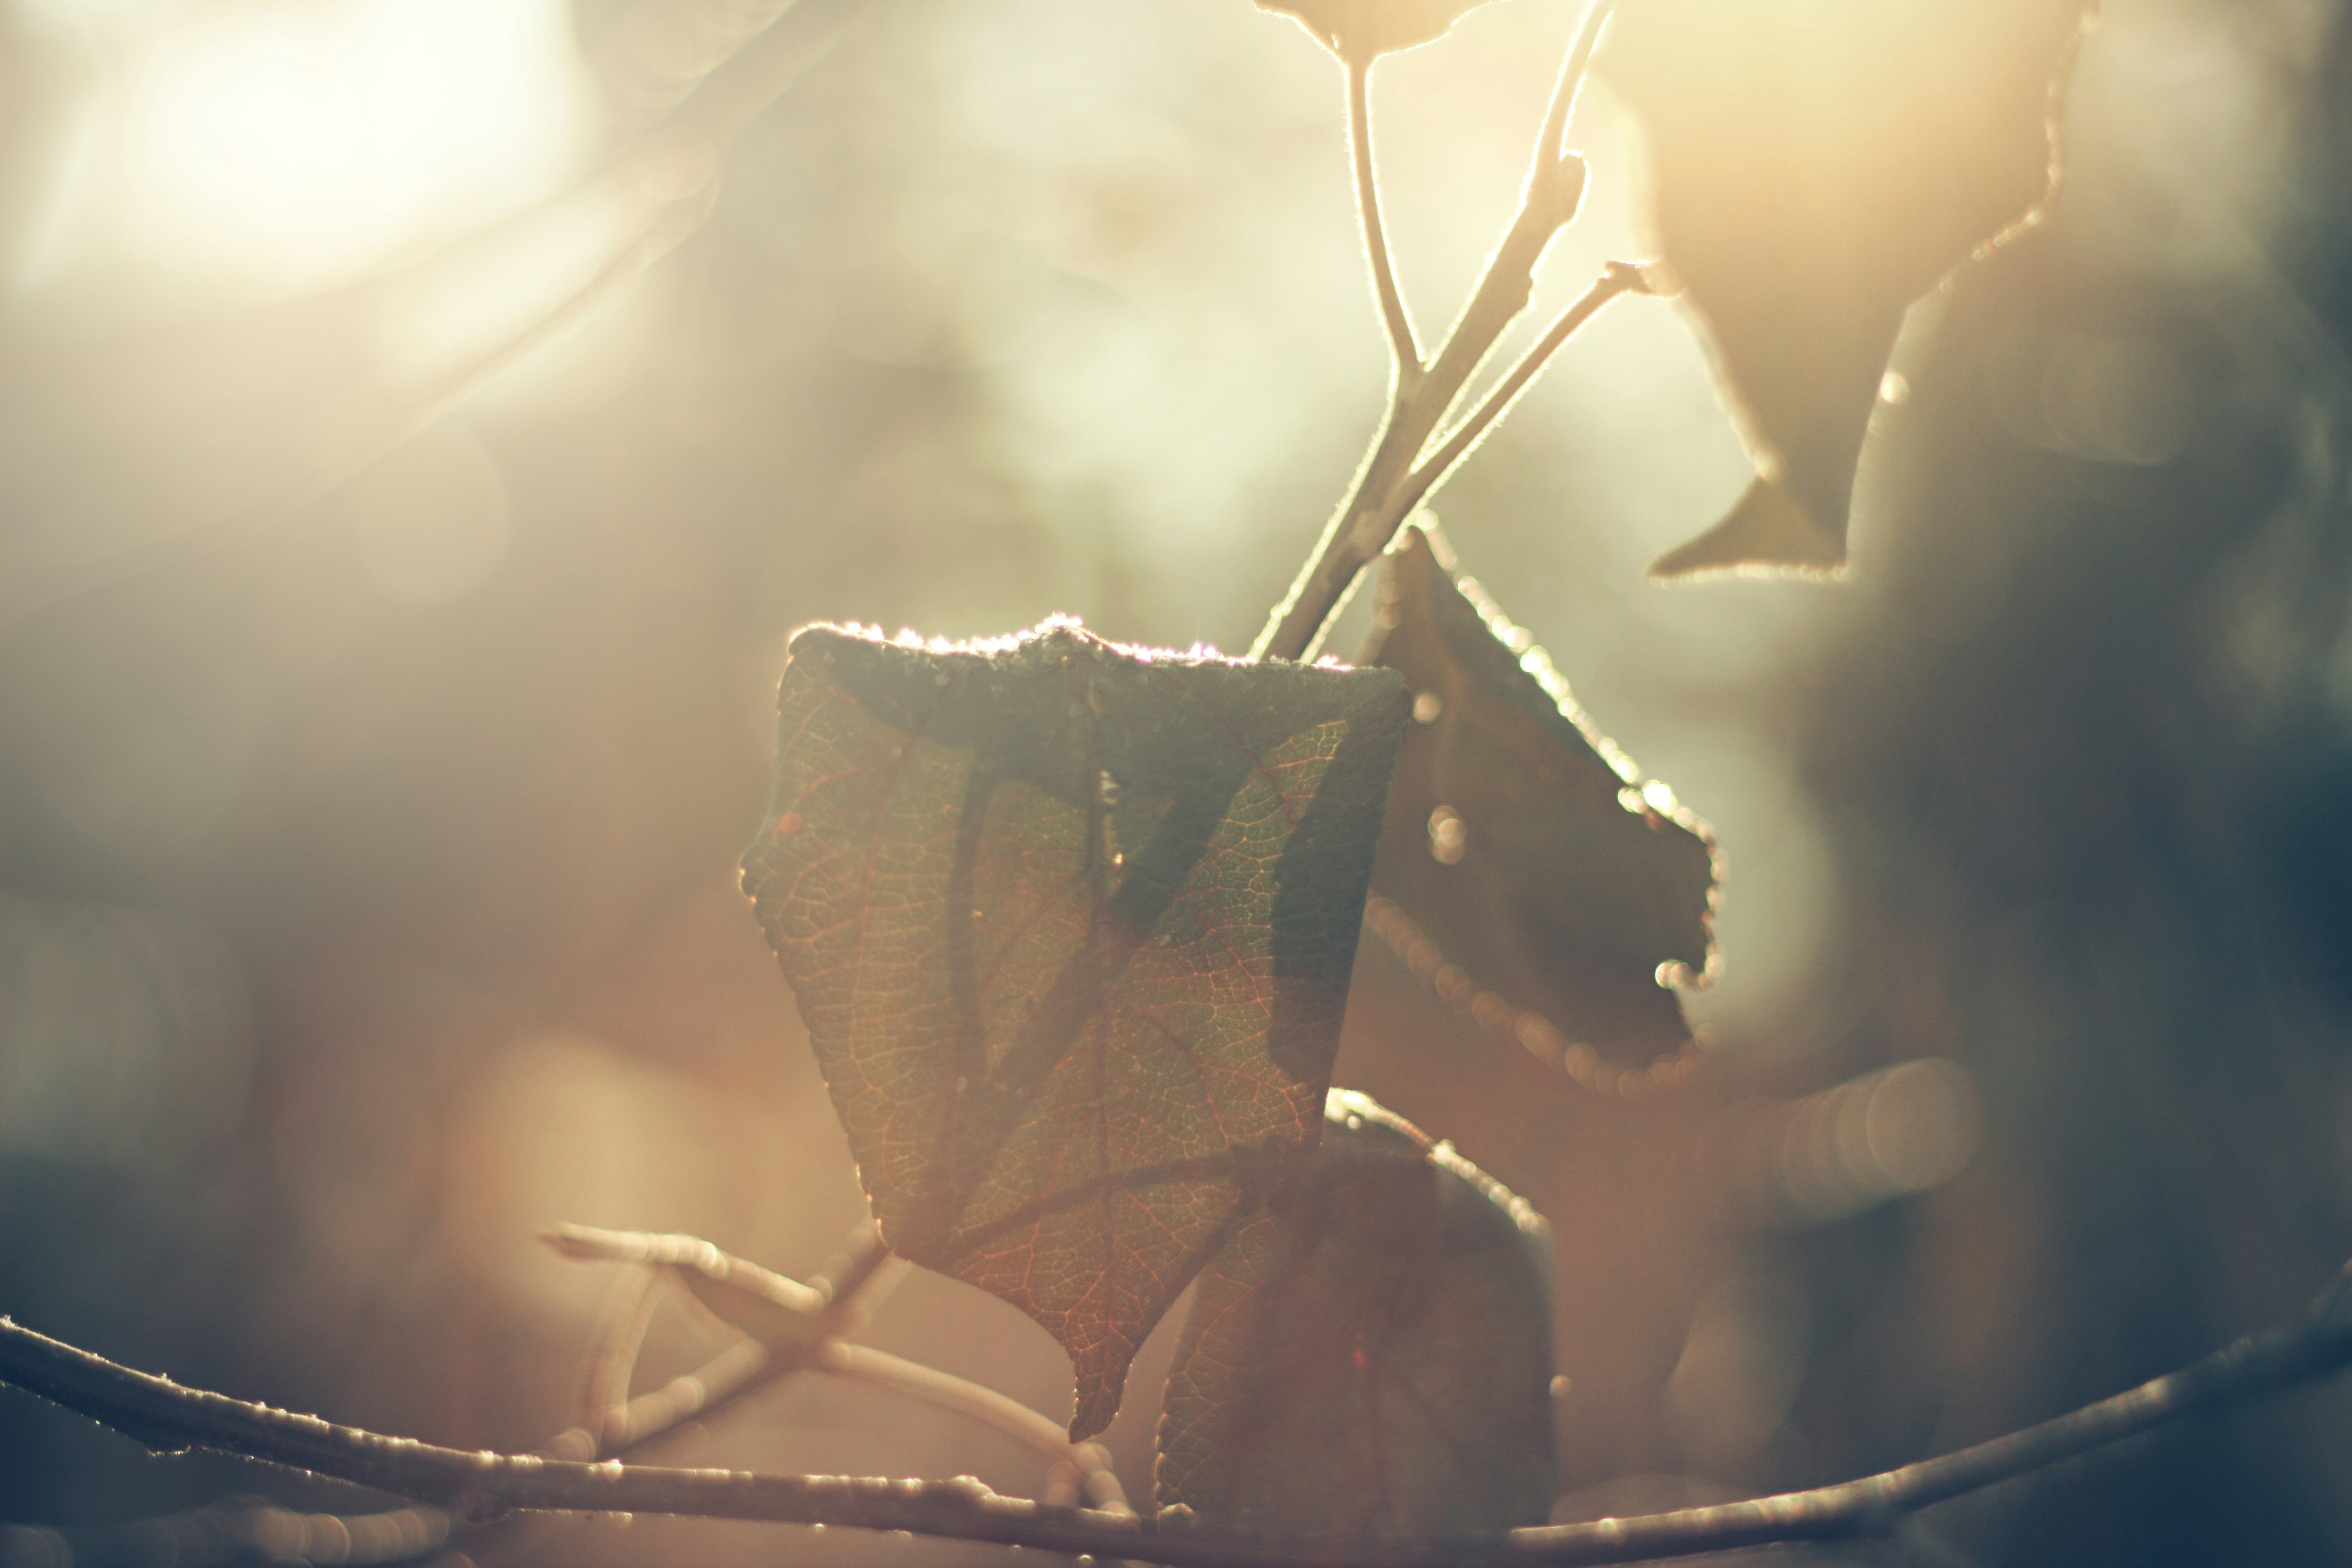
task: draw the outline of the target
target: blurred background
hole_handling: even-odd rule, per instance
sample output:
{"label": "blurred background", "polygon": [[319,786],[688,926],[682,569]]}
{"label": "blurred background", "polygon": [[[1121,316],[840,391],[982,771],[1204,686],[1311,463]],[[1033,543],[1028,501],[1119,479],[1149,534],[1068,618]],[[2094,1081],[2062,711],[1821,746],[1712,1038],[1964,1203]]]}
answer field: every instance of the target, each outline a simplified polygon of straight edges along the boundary
{"label": "blurred background", "polygon": [[[814,1269],[863,1212],[854,1173],[786,991],[734,887],[734,861],[764,805],[773,685],[789,630],[816,617],[984,635],[1067,611],[1116,639],[1244,647],[1343,487],[1381,405],[1386,362],[1354,226],[1336,68],[1298,27],[1234,0],[12,0],[0,5],[0,1313],[180,1381],[460,1447],[529,1447],[573,1420],[607,1274],[537,1244],[553,1221],[693,1232],[792,1274]],[[1466,567],[1544,644],[1602,726],[1715,826],[1730,861],[1702,1088],[1635,1104],[1590,1095],[1456,1018],[1368,942],[1339,1071],[1535,1201],[1556,1226],[1563,1519],[1826,1481],[1967,1443],[2107,1394],[2296,1312],[2352,1248],[2352,23],[2332,0],[2108,0],[2071,97],[2068,187],[2048,223],[1915,311],[1865,465],[1851,583],[1646,587],[1641,563],[1715,520],[1748,471],[1675,307],[1623,301],[1575,341],[1438,504]],[[1943,1509],[1865,1563],[2131,1564],[2352,1562],[2352,1390],[2311,1391]],[[1399,264],[1425,338],[1452,315],[1507,216],[1574,9],[1564,0],[1502,0],[1377,76],[1382,174]],[[805,1376],[670,1455],[682,1462],[1040,1483],[1020,1450],[890,1397]],[[171,1460],[0,1389],[0,1521],[74,1530],[257,1490],[319,1508],[355,1500],[209,1458]],[[1068,1369],[1044,1332],[991,1298],[918,1274],[877,1321],[874,1341],[1064,1412]],[[562,1562],[994,1561],[941,1543],[650,1521],[549,1547]],[[1545,268],[1538,324],[1613,257],[1641,256],[1637,135],[1602,89],[1579,112],[1592,194]],[[1131,1494],[1146,1498],[1163,1331],[1110,1437]],[[658,1320],[646,1372],[683,1371],[713,1347],[690,1320]],[[16,1533],[11,1567],[68,1539]]]}

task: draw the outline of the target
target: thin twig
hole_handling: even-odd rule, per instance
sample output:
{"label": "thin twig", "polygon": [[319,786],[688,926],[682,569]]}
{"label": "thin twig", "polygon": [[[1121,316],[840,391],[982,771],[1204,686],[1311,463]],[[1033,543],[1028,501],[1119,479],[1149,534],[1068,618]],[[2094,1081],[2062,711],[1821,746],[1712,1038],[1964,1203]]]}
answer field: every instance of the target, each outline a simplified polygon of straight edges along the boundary
{"label": "thin twig", "polygon": [[[537,1451],[542,1458],[584,1460],[623,1456],[654,1442],[687,1421],[709,1415],[807,1363],[821,1335],[812,1332],[795,1353],[781,1355],[769,1344],[750,1337],[730,1345],[703,1365],[604,1415],[600,1427],[576,1427],[556,1436]],[[872,1292],[841,1292],[823,1275],[817,1287],[803,1284],[732,1257],[693,1237],[606,1231],[580,1226],[560,1226],[543,1237],[555,1250],[573,1258],[618,1260],[668,1270],[687,1263],[764,1300],[796,1311],[824,1314],[826,1328],[840,1332],[844,1323],[861,1322]],[[869,1221],[852,1234],[849,1257],[865,1261],[877,1243]],[[888,1256],[887,1247],[864,1270],[868,1280]]]}
{"label": "thin twig", "polygon": [[1489,1564],[1573,1568],[1773,1544],[1887,1535],[1915,1510],[2036,1471],[2191,1415],[2231,1408],[2342,1370],[2352,1359],[2352,1316],[2333,1290],[2300,1325],[2242,1340],[2179,1371],[2055,1419],[1955,1453],[1840,1485],[1718,1506],[1586,1523],[1521,1529],[1496,1538],[1323,1542],[1240,1535],[1200,1526],[1157,1528],[1105,1510],[1061,1508],[1003,1498],[971,1478],[927,1482],[566,1463],[529,1456],[472,1454],[383,1436],[197,1391],[121,1367],[0,1319],[0,1379],[159,1447],[197,1446],[312,1471],[427,1501],[470,1520],[521,1510],[649,1512],[867,1528],[1199,1568],[1483,1568]]}
{"label": "thin twig", "polygon": [[1640,268],[1624,262],[1611,262],[1584,295],[1572,303],[1480,405],[1448,435],[1431,457],[1415,468],[1401,488],[1396,503],[1407,516],[1435,488],[1442,483],[1525,389],[1552,353],[1603,307],[1620,295],[1645,290]]}
{"label": "thin twig", "polygon": [[824,1347],[815,1361],[815,1370],[886,1387],[986,1425],[1018,1442],[1055,1465],[1069,1467],[1087,1506],[1108,1512],[1131,1515],[1133,1511],[1102,1444],[1090,1442],[1073,1445],[1062,1425],[1003,1394],[966,1379],[863,1345],[836,1341]]}
{"label": "thin twig", "polygon": [[1380,203],[1370,123],[1369,93],[1370,59],[1357,59],[1348,63],[1350,144],[1360,221],[1376,294],[1391,350],[1393,365],[1392,396],[1416,387],[1425,373],[1412,322],[1394,272]]}
{"label": "thin twig", "polygon": [[614,1279],[604,1315],[603,1331],[592,1355],[583,1394],[583,1426],[590,1432],[603,1432],[608,1420],[617,1415],[629,1404],[629,1391],[641,1349],[660,1302],[666,1279],[662,1270],[647,1266],[625,1268]]}
{"label": "thin twig", "polygon": [[[737,1341],[702,1366],[631,1400],[615,1368],[633,1358],[658,1289],[686,1269],[847,1333],[864,1323],[906,1270],[869,1220],[858,1226],[806,1285],[733,1257],[696,1237],[558,1226],[547,1241],[566,1257],[628,1263],[641,1288],[614,1291],[597,1357],[599,1380],[621,1384],[621,1396],[591,1394],[586,1424],[558,1434],[534,1451],[540,1458],[575,1461],[624,1458],[650,1448],[691,1420],[714,1415],[797,1370],[818,1368],[886,1386],[1003,1430],[1052,1463],[1043,1495],[1123,1515],[1133,1513],[1106,1451],[1099,1444],[1071,1445],[1057,1424],[999,1393],[881,1352],[799,1336],[781,1349],[751,1337]],[[38,1549],[45,1562],[58,1549],[80,1558],[205,1568],[260,1554],[277,1560],[320,1557],[329,1549],[311,1542],[348,1542],[347,1563],[373,1563],[408,1559],[456,1540],[471,1562],[486,1564],[540,1549],[556,1528],[596,1516],[530,1511],[455,1531],[447,1510],[423,1504],[356,1514],[301,1514],[240,1499],[93,1531],[0,1526],[0,1563]]]}
{"label": "thin twig", "polygon": [[352,1514],[307,1513],[247,1499],[229,1499],[180,1512],[120,1524],[72,1527],[0,1525],[0,1564],[21,1565],[110,1564],[116,1568],[150,1563],[174,1568],[212,1568],[218,1564],[334,1563],[351,1567],[413,1560],[442,1546],[449,1535],[449,1519],[437,1509],[409,1507],[385,1512]]}
{"label": "thin twig", "polygon": [[610,1231],[570,1224],[551,1228],[542,1238],[561,1254],[576,1259],[620,1261],[656,1268],[675,1278],[688,1275],[725,1287],[777,1311],[759,1323],[767,1331],[739,1340],[700,1368],[626,1403],[604,1416],[601,1430],[574,1429],[559,1436],[540,1450],[544,1457],[568,1458],[612,1458],[649,1443],[687,1421],[709,1413],[812,1363],[826,1340],[863,1325],[892,1256],[868,1221],[853,1231],[845,1252],[829,1260],[814,1285],[803,1284],[733,1256],[694,1236]]}
{"label": "thin twig", "polygon": [[870,1218],[853,1231],[845,1248],[820,1267],[814,1282],[844,1314],[850,1326],[836,1331],[845,1333],[872,1315],[897,1288],[911,1267],[894,1253]]}
{"label": "thin twig", "polygon": [[684,1234],[616,1231],[565,1223],[544,1231],[541,1240],[564,1257],[580,1261],[612,1261],[690,1270],[799,1316],[814,1318],[832,1304],[833,1291],[812,1287],[727,1253],[705,1239]]}
{"label": "thin twig", "polygon": [[[967,1379],[848,1342],[896,1275],[892,1252],[870,1221],[854,1232],[845,1251],[828,1261],[814,1284],[803,1284],[733,1256],[692,1236],[608,1231],[569,1224],[545,1233],[550,1246],[573,1258],[611,1260],[656,1268],[679,1279],[716,1321],[750,1336],[742,1343],[761,1352],[734,1392],[803,1366],[887,1388],[983,1424],[1018,1441],[1068,1475],[1075,1492],[1094,1508],[1118,1513],[1132,1512],[1106,1450],[1099,1444],[1072,1444],[1061,1425],[1001,1393]],[[628,1425],[633,1416],[625,1409],[612,1416],[631,1441],[643,1442],[650,1434]],[[609,1439],[598,1454],[616,1451]]]}
{"label": "thin twig", "polygon": [[[1570,50],[1530,164],[1520,205],[1471,298],[1423,374],[1393,383],[1389,406],[1344,500],[1329,519],[1308,561],[1269,617],[1252,650],[1252,657],[1304,659],[1313,658],[1327,626],[1362,571],[1385,548],[1411,510],[1400,499],[1429,442],[1506,331],[1531,300],[1535,270],[1554,235],[1576,214],[1587,173],[1581,160],[1560,150],[1570,113],[1607,13],[1605,0],[1587,16]],[[1350,68],[1351,123],[1360,80]],[[1368,153],[1369,135],[1357,138]]]}
{"label": "thin twig", "polygon": [[1613,0],[1591,0],[1563,64],[1534,155],[1539,166],[1546,159],[1556,161],[1565,155],[1565,135],[1592,58],[1613,10]]}

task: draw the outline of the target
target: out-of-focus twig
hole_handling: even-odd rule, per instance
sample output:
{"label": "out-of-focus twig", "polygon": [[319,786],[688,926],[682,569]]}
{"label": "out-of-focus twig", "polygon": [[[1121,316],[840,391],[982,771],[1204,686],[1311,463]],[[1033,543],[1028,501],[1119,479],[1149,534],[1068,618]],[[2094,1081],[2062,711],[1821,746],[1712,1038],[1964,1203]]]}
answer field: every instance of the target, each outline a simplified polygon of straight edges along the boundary
{"label": "out-of-focus twig", "polygon": [[1061,1425],[1006,1395],[966,1379],[863,1345],[834,1341],[822,1348],[815,1362],[815,1370],[887,1388],[966,1416],[1006,1435],[1066,1472],[1066,1482],[1084,1506],[1117,1514],[1133,1512],[1104,1446],[1092,1442],[1072,1444]]}
{"label": "out-of-focus twig", "polygon": [[[616,1458],[651,1449],[689,1422],[710,1416],[808,1363],[805,1357],[779,1357],[756,1338],[739,1339],[696,1370],[631,1399],[627,1381],[651,1317],[673,1275],[665,1263],[708,1269],[781,1303],[830,1314],[825,1321],[843,1333],[864,1322],[904,1270],[870,1221],[861,1224],[806,1285],[731,1257],[694,1237],[560,1226],[549,1240],[570,1257],[634,1261],[609,1302],[592,1373],[585,1423],[551,1436],[534,1452],[542,1458],[576,1462]],[[230,1499],[199,1509],[110,1526],[70,1530],[0,1525],[0,1566],[42,1568],[95,1560],[128,1568],[211,1568],[253,1557],[373,1564],[404,1561],[452,1546],[477,1568],[533,1551],[572,1515],[523,1512],[480,1524],[454,1523],[446,1509],[423,1504],[354,1513],[301,1513],[249,1499]],[[1063,1469],[1069,1473],[1071,1491],[1124,1510],[1125,1497],[1098,1445],[1076,1451],[1046,1418],[1005,1398],[1007,1405],[1061,1440],[1052,1451],[1031,1443],[1058,1467],[1045,1490],[1050,1497]]]}
{"label": "out-of-focus twig", "polygon": [[[868,1222],[852,1234],[847,1251],[831,1259],[811,1286],[732,1256],[693,1236],[612,1231],[572,1225],[555,1226],[543,1238],[562,1255],[582,1260],[612,1260],[638,1265],[682,1284],[709,1308],[720,1289],[719,1315],[746,1334],[698,1369],[629,1400],[623,1386],[596,1426],[562,1433],[540,1450],[550,1458],[608,1458],[647,1445],[683,1423],[709,1414],[796,1369],[811,1365],[819,1346],[862,1325],[872,1306],[872,1287],[894,1259]],[[746,1324],[746,1304],[771,1309]]]}
{"label": "out-of-focus twig", "polygon": [[641,1348],[659,1305],[667,1279],[659,1269],[643,1267],[625,1269],[615,1275],[604,1314],[604,1330],[592,1353],[583,1393],[582,1422],[587,1431],[602,1433],[608,1419],[618,1415],[629,1401],[629,1390]]}
{"label": "out-of-focus twig", "polygon": [[1517,1530],[1495,1538],[1320,1543],[1243,1535],[1177,1521],[1157,1526],[1103,1510],[1064,1508],[1001,1497],[976,1480],[903,1481],[583,1463],[446,1449],[247,1404],[132,1371],[0,1319],[0,1379],[159,1447],[201,1446],[415,1497],[469,1521],[521,1510],[651,1512],[886,1530],[1194,1568],[1475,1568],[1513,1563],[1562,1568],[1692,1555],[1737,1548],[1888,1535],[1917,1510],[2036,1471],[2189,1416],[2231,1408],[2337,1372],[2352,1362],[2352,1317],[2340,1287],[2330,1290],[2299,1325],[2242,1340],[2179,1371],[2021,1432],[1868,1478],[1811,1490],[1654,1515]]}
{"label": "out-of-focus twig", "polygon": [[224,1500],[199,1509],[121,1525],[61,1528],[0,1524],[0,1563],[11,1568],[73,1568],[79,1564],[158,1563],[178,1568],[205,1568],[230,1563],[331,1563],[351,1565],[388,1563],[418,1557],[441,1546],[450,1535],[450,1520],[441,1510],[414,1507],[367,1514],[306,1513],[244,1498]]}
{"label": "out-of-focus twig", "polygon": [[868,1223],[810,1286],[787,1279],[693,1237],[604,1231],[573,1225],[548,1232],[548,1242],[568,1257],[625,1261],[669,1270],[713,1316],[748,1335],[743,1344],[765,1351],[761,1370],[770,1377],[801,1366],[882,1387],[990,1426],[1026,1447],[1056,1468],[1047,1491],[1061,1481],[1091,1507],[1119,1514],[1132,1511],[1106,1450],[1098,1443],[1073,1444],[1060,1424],[997,1391],[950,1373],[847,1341],[870,1313],[874,1297],[898,1271],[890,1250]]}

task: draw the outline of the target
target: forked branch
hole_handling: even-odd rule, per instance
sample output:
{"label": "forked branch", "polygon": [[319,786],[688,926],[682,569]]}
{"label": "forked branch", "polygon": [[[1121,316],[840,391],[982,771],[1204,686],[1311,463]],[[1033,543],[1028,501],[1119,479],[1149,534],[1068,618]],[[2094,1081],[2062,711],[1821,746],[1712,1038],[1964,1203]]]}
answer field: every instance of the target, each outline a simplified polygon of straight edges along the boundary
{"label": "forked branch", "polygon": [[1498,1538],[1328,1544],[1239,1535],[1198,1526],[1150,1526],[1128,1515],[1003,1498],[975,1480],[901,1481],[583,1463],[453,1450],[360,1431],[194,1390],[118,1365],[0,1319],[0,1379],[160,1447],[200,1447],[310,1471],[430,1502],[468,1521],[528,1510],[647,1512],[888,1530],[1192,1568],[1471,1568],[1517,1563],[1559,1568],[1683,1556],[1737,1548],[1886,1535],[1917,1510],[2042,1469],[2184,1418],[2233,1407],[2333,1373],[2352,1363],[2352,1312],[2347,1312],[2348,1270],[2297,1326],[2242,1340],[2178,1372],[2032,1427],[1951,1454],[1839,1485],[1707,1508],[1515,1531]]}
{"label": "forked branch", "polygon": [[[1433,357],[1423,368],[1395,284],[1376,197],[1369,131],[1367,62],[1349,67],[1350,126],[1359,197],[1375,284],[1398,363],[1387,413],[1344,500],[1327,524],[1314,552],[1256,641],[1253,658],[1311,658],[1329,622],[1362,571],[1386,546],[1411,511],[1453,468],[1422,461],[1431,442],[1504,333],[1531,300],[1536,268],[1552,238],[1575,215],[1584,189],[1585,165],[1562,146],[1572,108],[1612,8],[1612,0],[1593,0],[1566,58],[1534,150],[1521,203],[1471,298]],[[1580,314],[1576,310],[1506,378],[1511,391],[1491,405],[1498,415],[1565,336],[1623,288],[1605,288]],[[1482,407],[1469,443],[1493,421]]]}
{"label": "forked branch", "polygon": [[[694,1237],[601,1230],[579,1226],[559,1226],[543,1237],[560,1252],[573,1258],[610,1260],[650,1268],[678,1279],[709,1313],[748,1336],[736,1349],[747,1359],[756,1355],[765,1378],[803,1368],[884,1388],[988,1426],[1028,1448],[1053,1466],[1047,1489],[1049,1500],[1058,1488],[1113,1514],[1132,1514],[1107,1452],[1098,1443],[1072,1444],[1061,1425],[1001,1393],[953,1374],[849,1342],[887,1288],[886,1268],[904,1268],[869,1225],[812,1286],[770,1271]],[[636,1442],[631,1404],[606,1417],[608,1429]],[[610,1440],[599,1453],[614,1452]]]}
{"label": "forked branch", "polygon": [[1603,273],[1577,301],[1570,305],[1512,370],[1496,386],[1479,406],[1440,443],[1435,452],[1413,469],[1402,485],[1396,503],[1407,516],[1430,492],[1445,479],[1524,391],[1551,354],[1608,302],[1622,294],[1646,291],[1640,268],[1622,262],[1608,264]]}

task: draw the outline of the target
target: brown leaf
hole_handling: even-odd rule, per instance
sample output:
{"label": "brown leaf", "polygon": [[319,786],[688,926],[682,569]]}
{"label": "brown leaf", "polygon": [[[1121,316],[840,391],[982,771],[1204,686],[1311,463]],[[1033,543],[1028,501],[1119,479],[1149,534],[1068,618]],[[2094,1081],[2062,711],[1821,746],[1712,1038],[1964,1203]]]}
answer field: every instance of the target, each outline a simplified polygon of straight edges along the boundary
{"label": "brown leaf", "polygon": [[1413,526],[1383,561],[1375,632],[1359,660],[1399,670],[1414,690],[1414,720],[1390,797],[1373,879],[1373,924],[1449,1001],[1581,1079],[1633,1090],[1641,1081],[1625,1074],[1679,1050],[1691,1037],[1669,980],[1689,983],[1709,968],[1716,861],[1710,833],[1659,784],[1647,782],[1579,709],[1546,658],[1471,580],[1452,574],[1442,541]]}
{"label": "brown leaf", "polygon": [[1653,563],[1653,576],[1676,577],[1748,565],[1821,573],[1843,563],[1854,470],[1885,369],[1907,307],[1955,265],[2032,219],[2054,189],[2056,99],[2093,0],[1636,0],[1622,7],[1598,66],[1643,120],[1651,148],[1656,238],[1711,343],[1719,379],[1751,449],[1759,477],[1733,511],[1712,530]]}
{"label": "brown leaf", "polygon": [[1078,1376],[1074,1441],[1108,1425],[1136,1348],[1183,1287],[1317,1139],[1361,916],[1374,836],[1405,722],[1406,695],[1391,673],[1137,653],[1052,623],[1031,637],[981,647],[897,646],[821,626],[796,635],[781,693],[782,732],[773,823],[744,858],[744,885],[794,992],[885,1238],[906,1258],[996,1293],[1037,1319],[1070,1352]]}
{"label": "brown leaf", "polygon": [[1462,16],[1486,0],[1255,0],[1261,9],[1290,15],[1343,61],[1368,65],[1375,57],[1420,46],[1442,37]]}
{"label": "brown leaf", "polygon": [[1549,1232],[1539,1215],[1454,1152],[1359,1093],[1335,1089],[1313,1167],[1238,1234],[1202,1274],[1185,1323],[1159,1429],[1157,1500],[1222,1526],[1252,1532],[1345,1539],[1486,1536],[1546,1521],[1555,1484]]}

